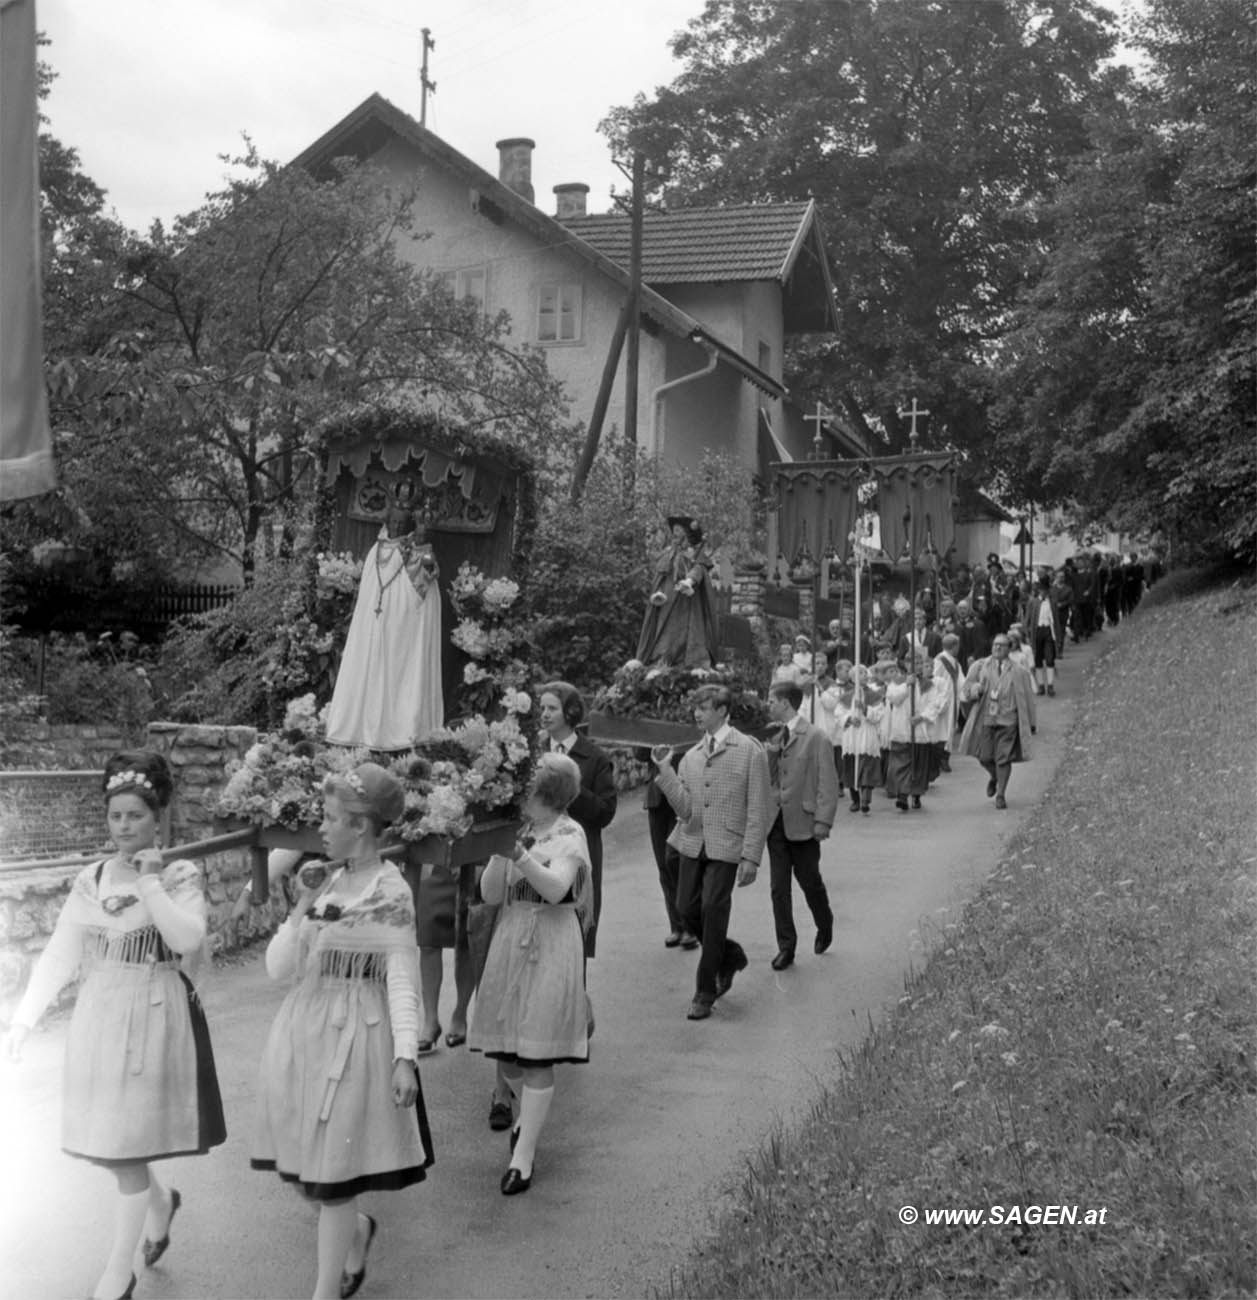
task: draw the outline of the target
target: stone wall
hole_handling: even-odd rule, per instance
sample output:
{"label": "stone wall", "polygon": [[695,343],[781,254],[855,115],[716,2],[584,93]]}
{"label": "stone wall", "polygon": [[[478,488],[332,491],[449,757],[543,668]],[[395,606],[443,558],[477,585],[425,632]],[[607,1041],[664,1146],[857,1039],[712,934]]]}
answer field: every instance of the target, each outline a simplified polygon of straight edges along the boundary
{"label": "stone wall", "polygon": [[78,770],[101,769],[109,756],[128,746],[123,733],[115,727],[77,724],[51,724],[43,720],[9,722],[0,741],[0,768],[7,770],[37,769],[42,770]]}

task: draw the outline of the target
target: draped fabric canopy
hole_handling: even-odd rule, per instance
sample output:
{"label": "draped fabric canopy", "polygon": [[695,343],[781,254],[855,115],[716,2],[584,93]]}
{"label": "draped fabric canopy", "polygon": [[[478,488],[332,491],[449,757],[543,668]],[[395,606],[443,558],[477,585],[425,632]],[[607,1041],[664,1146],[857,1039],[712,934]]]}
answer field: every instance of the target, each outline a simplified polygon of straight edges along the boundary
{"label": "draped fabric canopy", "polygon": [[[805,549],[817,559],[834,552],[845,560],[852,554],[850,538],[859,515],[867,508],[858,500],[857,489],[871,480],[877,484],[876,510],[880,521],[881,548],[888,563],[905,563],[910,552],[919,566],[928,539],[942,558],[955,541],[956,462],[950,454],[915,454],[874,459],[792,462],[772,465],[778,510],[780,547],[789,562]],[[905,512],[910,516],[905,529]]]}

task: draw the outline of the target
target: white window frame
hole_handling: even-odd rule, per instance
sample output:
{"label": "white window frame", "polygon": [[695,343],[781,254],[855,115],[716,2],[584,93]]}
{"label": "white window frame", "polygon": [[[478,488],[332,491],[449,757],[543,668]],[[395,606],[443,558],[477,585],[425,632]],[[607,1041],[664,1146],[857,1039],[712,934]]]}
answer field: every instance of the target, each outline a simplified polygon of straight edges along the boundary
{"label": "white window frame", "polygon": [[[580,344],[583,336],[583,292],[580,280],[546,282],[538,287],[536,319],[536,337],[538,342],[549,345]],[[547,311],[547,300],[555,304]],[[547,316],[553,317],[552,324],[547,322]],[[564,321],[566,317],[569,322],[565,330]]]}

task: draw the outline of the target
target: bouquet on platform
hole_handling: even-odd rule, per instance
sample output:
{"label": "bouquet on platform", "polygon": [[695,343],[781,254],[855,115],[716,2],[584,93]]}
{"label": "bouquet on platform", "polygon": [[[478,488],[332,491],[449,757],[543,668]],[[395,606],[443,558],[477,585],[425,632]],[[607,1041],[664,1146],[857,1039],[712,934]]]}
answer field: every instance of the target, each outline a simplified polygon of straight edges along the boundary
{"label": "bouquet on platform", "polygon": [[328,746],[322,741],[326,710],[318,711],[313,692],[289,702],[280,731],[259,737],[240,762],[229,768],[228,780],[219,798],[217,813],[265,825],[276,825],[291,830],[320,823],[323,815],[321,788],[325,777],[333,773],[348,770],[369,758],[367,750]]}
{"label": "bouquet on platform", "polygon": [[705,685],[723,685],[729,687],[732,697],[730,723],[743,732],[752,733],[764,730],[770,723],[766,702],[750,687],[739,670],[727,664],[717,664],[713,668],[649,666],[634,658],[617,671],[609,684],[599,689],[592,703],[593,710],[615,716],[671,721],[694,724],[693,699],[696,690]]}

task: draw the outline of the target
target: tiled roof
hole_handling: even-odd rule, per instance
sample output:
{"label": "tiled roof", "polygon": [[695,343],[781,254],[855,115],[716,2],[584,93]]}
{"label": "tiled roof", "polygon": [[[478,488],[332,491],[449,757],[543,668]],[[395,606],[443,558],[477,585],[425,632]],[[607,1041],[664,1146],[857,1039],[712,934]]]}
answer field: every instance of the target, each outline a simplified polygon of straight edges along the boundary
{"label": "tiled roof", "polygon": [[[773,280],[783,279],[811,219],[811,201],[754,205],[677,209],[666,213],[646,212],[643,218],[643,279],[647,284]],[[630,219],[626,214],[613,213],[563,219],[563,226],[625,268],[630,261]]]}

